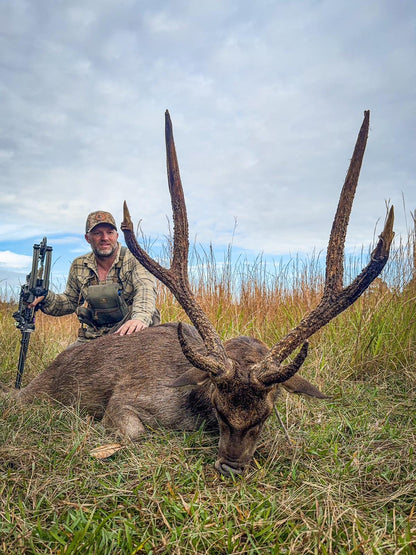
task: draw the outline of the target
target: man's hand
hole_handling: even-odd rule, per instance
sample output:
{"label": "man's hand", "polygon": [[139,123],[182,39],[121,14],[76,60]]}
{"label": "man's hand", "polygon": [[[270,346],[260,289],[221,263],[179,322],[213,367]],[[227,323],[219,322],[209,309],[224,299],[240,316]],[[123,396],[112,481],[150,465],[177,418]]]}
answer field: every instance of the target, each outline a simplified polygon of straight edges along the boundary
{"label": "man's hand", "polygon": [[132,319],[125,322],[114,334],[117,335],[129,335],[135,332],[141,331],[146,328],[149,327],[141,321],[137,319]]}
{"label": "man's hand", "polygon": [[30,309],[35,307],[44,300],[45,296],[39,296],[34,299],[33,302],[28,305]]}

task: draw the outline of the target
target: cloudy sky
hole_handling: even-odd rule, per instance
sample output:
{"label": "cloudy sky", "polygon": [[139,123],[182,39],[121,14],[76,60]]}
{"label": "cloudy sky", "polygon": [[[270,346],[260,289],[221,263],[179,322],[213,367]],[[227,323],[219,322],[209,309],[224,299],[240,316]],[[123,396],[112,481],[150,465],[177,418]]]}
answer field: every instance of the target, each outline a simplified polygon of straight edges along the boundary
{"label": "cloudy sky", "polygon": [[164,145],[164,111],[170,110],[188,210],[191,238],[204,245],[212,242],[219,251],[231,243],[246,254],[276,256],[325,249],[339,193],[365,109],[371,109],[370,135],[348,235],[348,249],[368,245],[383,224],[386,202],[396,205],[396,234],[407,237],[410,226],[410,211],[416,209],[416,3],[412,0],[209,0],[1,0],[0,5],[0,111],[2,124],[0,128],[0,289],[29,271],[33,245],[46,235],[54,250],[54,276],[65,276],[72,258],[88,250],[83,234],[87,213],[97,209],[110,210],[120,223],[123,199],[127,199],[134,223],[141,221],[142,233],[156,243],[165,239],[171,214],[167,187]]}

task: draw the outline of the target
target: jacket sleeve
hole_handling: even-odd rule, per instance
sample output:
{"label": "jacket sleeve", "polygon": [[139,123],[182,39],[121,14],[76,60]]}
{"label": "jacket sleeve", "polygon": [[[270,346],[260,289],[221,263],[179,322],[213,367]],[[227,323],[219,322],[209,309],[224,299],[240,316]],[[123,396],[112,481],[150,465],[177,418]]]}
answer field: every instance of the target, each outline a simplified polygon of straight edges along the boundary
{"label": "jacket sleeve", "polygon": [[149,326],[156,308],[156,299],[157,295],[156,282],[155,278],[135,259],[133,259],[131,272],[129,277],[131,281],[130,285],[132,289],[132,293],[133,297],[132,302],[132,312],[131,319],[137,319]]}
{"label": "jacket sleeve", "polygon": [[74,267],[74,263],[72,263],[69,274],[65,290],[61,295],[49,290],[40,308],[46,314],[54,316],[61,316],[75,312],[76,309],[79,303],[80,293],[80,288],[78,280],[76,278],[76,272]]}

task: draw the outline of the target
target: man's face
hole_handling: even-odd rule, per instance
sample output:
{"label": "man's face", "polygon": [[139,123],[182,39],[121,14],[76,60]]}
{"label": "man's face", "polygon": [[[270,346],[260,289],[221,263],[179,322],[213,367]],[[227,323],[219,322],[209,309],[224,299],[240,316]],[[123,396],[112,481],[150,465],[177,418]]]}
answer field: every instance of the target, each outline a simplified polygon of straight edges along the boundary
{"label": "man's face", "polygon": [[100,258],[106,258],[113,255],[117,248],[118,232],[110,224],[99,224],[93,228],[90,232],[85,235],[85,238],[90,245],[94,254]]}

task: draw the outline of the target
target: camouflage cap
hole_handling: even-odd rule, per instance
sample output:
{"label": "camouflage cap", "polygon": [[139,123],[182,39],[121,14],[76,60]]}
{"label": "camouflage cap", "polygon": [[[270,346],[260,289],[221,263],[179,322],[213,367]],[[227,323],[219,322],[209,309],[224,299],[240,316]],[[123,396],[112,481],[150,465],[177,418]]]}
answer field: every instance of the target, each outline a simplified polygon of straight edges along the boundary
{"label": "camouflage cap", "polygon": [[95,227],[100,224],[110,224],[113,228],[117,230],[117,226],[113,217],[109,212],[101,211],[96,211],[89,214],[86,221],[86,233],[88,233]]}

